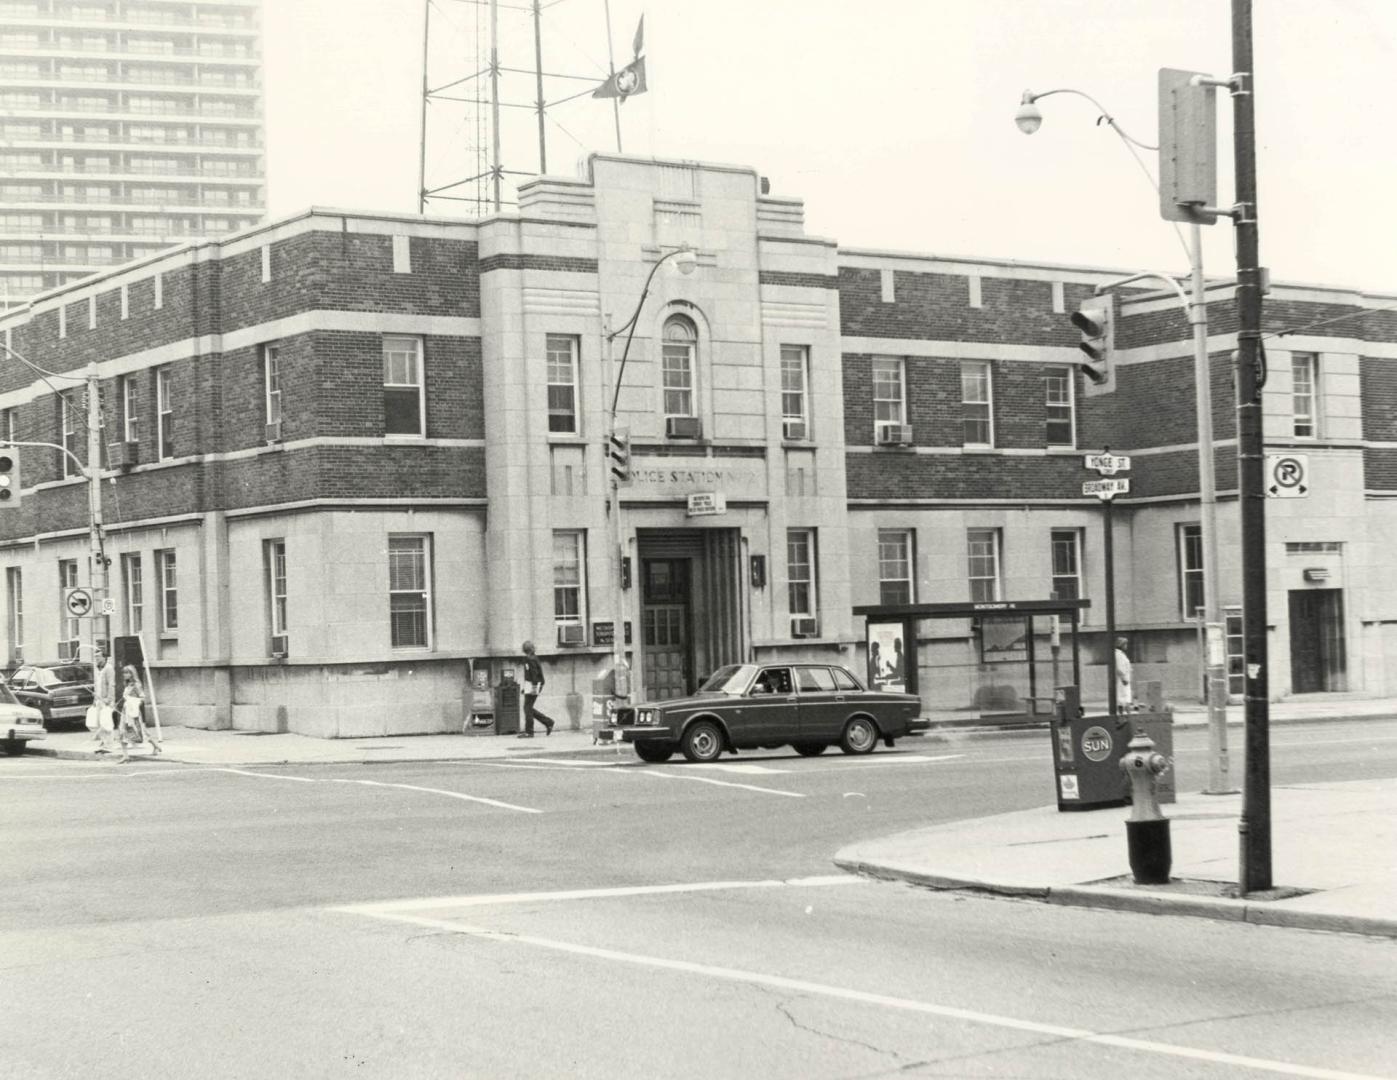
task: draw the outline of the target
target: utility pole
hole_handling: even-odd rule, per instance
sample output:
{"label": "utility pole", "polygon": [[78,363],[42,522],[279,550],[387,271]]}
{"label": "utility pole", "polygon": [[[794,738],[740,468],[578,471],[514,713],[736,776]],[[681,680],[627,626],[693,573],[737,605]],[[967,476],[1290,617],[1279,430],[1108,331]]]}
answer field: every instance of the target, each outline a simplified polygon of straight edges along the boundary
{"label": "utility pole", "polygon": [[88,439],[86,476],[88,481],[89,507],[90,583],[97,609],[89,619],[91,656],[95,660],[99,620],[101,624],[101,635],[110,650],[109,616],[101,614],[105,601],[109,596],[109,576],[102,536],[101,473],[101,409],[99,393],[100,384],[95,362],[88,365],[86,379]]}
{"label": "utility pole", "polygon": [[546,150],[545,105],[542,64],[541,21],[541,11],[540,0],[533,0],[533,12],[535,47],[538,137],[539,141],[539,175],[547,174]]}
{"label": "utility pole", "polygon": [[1238,445],[1242,546],[1245,689],[1245,773],[1242,814],[1239,824],[1239,888],[1243,894],[1272,888],[1269,734],[1269,681],[1267,629],[1263,412],[1261,396],[1263,383],[1261,342],[1262,272],[1259,263],[1251,0],[1232,0],[1232,23],[1234,135],[1235,208],[1238,340],[1237,347]]}

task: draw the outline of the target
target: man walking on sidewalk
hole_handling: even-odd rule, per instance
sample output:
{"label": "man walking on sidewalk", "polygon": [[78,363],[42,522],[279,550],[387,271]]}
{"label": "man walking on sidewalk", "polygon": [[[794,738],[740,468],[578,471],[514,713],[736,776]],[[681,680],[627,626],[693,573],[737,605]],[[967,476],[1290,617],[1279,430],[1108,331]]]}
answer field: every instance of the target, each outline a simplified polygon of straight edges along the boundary
{"label": "man walking on sidewalk", "polygon": [[524,705],[523,709],[525,729],[517,736],[520,738],[533,737],[535,718],[546,727],[546,733],[550,735],[555,725],[555,721],[535,709],[536,700],[542,691],[545,680],[541,665],[537,659],[533,641],[525,641],[521,647],[525,656],[524,669]]}

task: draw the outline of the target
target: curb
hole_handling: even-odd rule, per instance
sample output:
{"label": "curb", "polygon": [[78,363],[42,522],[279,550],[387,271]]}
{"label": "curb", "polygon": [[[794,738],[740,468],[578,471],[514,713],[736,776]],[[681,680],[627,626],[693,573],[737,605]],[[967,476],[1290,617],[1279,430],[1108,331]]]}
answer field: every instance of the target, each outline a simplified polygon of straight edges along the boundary
{"label": "curb", "polygon": [[964,892],[992,897],[1040,900],[1049,904],[1155,915],[1185,916],[1295,929],[1397,938],[1397,920],[1286,909],[1245,900],[1137,892],[1086,885],[1056,886],[1020,886],[949,876],[892,865],[836,858],[833,864],[849,873],[881,880],[897,881],[937,891]]}
{"label": "curb", "polygon": [[[202,767],[232,767],[281,766],[316,767],[350,765],[374,766],[412,764],[465,764],[476,761],[524,760],[531,756],[555,756],[559,754],[590,754],[604,748],[588,746],[564,750],[520,749],[513,753],[502,752],[485,755],[403,758],[386,758],[377,756],[370,758],[344,757],[331,760],[260,759],[252,760],[191,760],[166,751],[156,758],[144,753],[131,756],[129,764],[139,761]],[[36,747],[26,747],[23,756],[102,763],[103,759],[91,751]]]}

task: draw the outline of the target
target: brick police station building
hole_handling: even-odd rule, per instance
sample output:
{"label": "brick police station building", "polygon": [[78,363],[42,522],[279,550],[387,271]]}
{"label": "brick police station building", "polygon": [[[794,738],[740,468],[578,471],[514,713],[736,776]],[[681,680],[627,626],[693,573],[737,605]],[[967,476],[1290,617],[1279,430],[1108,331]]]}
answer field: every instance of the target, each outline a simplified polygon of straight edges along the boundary
{"label": "brick police station building", "polygon": [[[753,169],[594,154],[579,179],[542,177],[521,187],[519,211],[473,221],[317,209],[223,239],[180,248],[44,294],[0,319],[5,344],[44,370],[100,376],[103,539],[115,612],[98,635],[142,635],[166,723],[339,737],[461,730],[473,669],[494,682],[532,638],[548,672],[544,711],[576,722],[608,656],[618,596],[641,694],[675,696],[724,661],[781,656],[837,659],[864,671],[863,605],[1085,598],[1081,673],[1086,700],[1105,697],[1103,510],[1081,491],[1084,453],[1106,449],[1132,457],[1131,490],[1114,509],[1116,616],[1140,680],[1159,679],[1170,699],[1199,699],[1203,575],[1214,572],[1227,613],[1229,669],[1241,675],[1232,290],[1209,289],[1220,567],[1203,566],[1191,331],[1174,293],[1138,287],[1117,295],[1114,391],[1085,394],[1070,313],[1118,270],[860,249],[806,234],[800,199],[769,194]],[[1267,502],[1272,692],[1397,692],[1397,328],[1396,296],[1276,283],[1268,302],[1265,389],[1267,449],[1306,457],[1307,497]],[[7,661],[86,655],[87,630],[61,608],[63,587],[89,583],[88,483],[57,449],[23,447],[21,504],[0,512]],[[1000,664],[977,619],[917,622],[915,683],[928,709],[990,709],[1028,694],[1024,664]],[[0,439],[65,445],[85,461],[87,437],[83,384],[44,378],[7,355],[0,367]],[[683,244],[697,252],[692,274],[661,266],[637,322],[618,400],[617,425],[630,433],[633,466],[620,517],[628,581],[617,589],[604,436],[624,325],[656,261]],[[1034,623],[1046,687],[1049,627]]]}

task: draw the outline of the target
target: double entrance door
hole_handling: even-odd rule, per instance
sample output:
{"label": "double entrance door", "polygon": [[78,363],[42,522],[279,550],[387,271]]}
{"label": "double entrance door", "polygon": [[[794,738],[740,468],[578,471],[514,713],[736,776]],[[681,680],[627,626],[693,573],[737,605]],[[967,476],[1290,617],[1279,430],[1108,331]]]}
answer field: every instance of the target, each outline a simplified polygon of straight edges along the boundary
{"label": "double entrance door", "polygon": [[640,692],[646,700],[659,700],[689,695],[717,667],[746,659],[746,618],[739,537],[737,529],[638,529],[637,534],[640,598]]}

